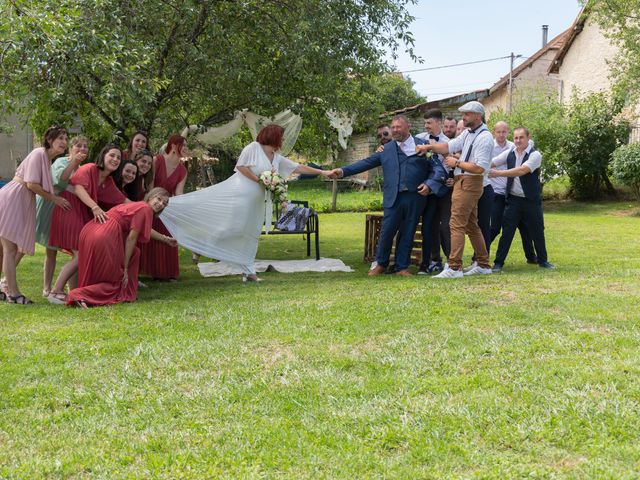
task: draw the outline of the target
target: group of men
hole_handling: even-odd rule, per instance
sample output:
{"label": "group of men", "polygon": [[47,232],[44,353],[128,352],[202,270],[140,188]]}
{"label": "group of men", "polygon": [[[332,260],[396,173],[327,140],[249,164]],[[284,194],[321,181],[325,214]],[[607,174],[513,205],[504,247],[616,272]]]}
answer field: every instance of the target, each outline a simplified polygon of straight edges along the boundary
{"label": "group of men", "polygon": [[[378,135],[381,145],[373,155],[343,168],[334,169],[331,174],[335,179],[353,175],[378,167],[382,167],[384,214],[376,256],[368,275],[373,276],[388,272],[394,237],[396,241],[395,264],[391,272],[401,276],[411,276],[409,269],[414,236],[418,223],[422,218],[422,260],[418,274],[438,273],[434,278],[459,278],[465,276],[497,273],[502,270],[516,230],[520,231],[527,261],[546,269],[556,268],[547,259],[541,198],[540,168],[542,157],[535,149],[528,130],[520,126],[513,131],[513,143],[508,140],[509,128],[505,122],[496,122],[492,134],[484,122],[485,111],[481,103],[472,100],[459,108],[463,119],[444,118],[441,111],[434,109],[424,115],[426,132],[412,137],[408,118],[402,115],[394,117],[391,124],[378,126]],[[469,237],[474,251],[473,262],[463,270],[465,235]],[[502,230],[493,266],[489,264],[489,246]],[[443,265],[440,248],[448,261]]]}

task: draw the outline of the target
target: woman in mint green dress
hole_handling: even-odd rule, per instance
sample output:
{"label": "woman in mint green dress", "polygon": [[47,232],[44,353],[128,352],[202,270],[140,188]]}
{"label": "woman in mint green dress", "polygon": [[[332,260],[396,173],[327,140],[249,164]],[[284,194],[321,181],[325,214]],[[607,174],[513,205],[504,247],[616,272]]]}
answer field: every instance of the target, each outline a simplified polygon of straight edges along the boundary
{"label": "woman in mint green dress", "polygon": [[[46,201],[41,197],[37,195],[36,204],[36,241],[40,244],[46,247],[46,254],[44,266],[44,277],[43,296],[47,297],[49,295],[56,265],[57,249],[49,246],[49,237],[52,214],[55,205],[51,202]],[[72,175],[86,158],[88,153],[88,140],[82,136],[78,136],[72,139],[68,156],[58,158],[51,166],[51,172],[56,195],[63,191],[73,187],[67,185]]]}

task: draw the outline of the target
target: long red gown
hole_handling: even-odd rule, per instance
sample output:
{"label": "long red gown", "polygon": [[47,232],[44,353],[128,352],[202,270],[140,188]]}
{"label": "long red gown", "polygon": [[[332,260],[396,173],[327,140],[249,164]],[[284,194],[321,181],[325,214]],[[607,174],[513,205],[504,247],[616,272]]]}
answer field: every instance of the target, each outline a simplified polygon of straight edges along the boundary
{"label": "long red gown", "polygon": [[145,202],[133,202],[131,203],[118,205],[107,212],[109,220],[103,224],[93,221],[86,224],[80,235],[78,276],[78,288],[71,290],[67,296],[67,303],[72,304],[77,301],[83,300],[90,306],[108,305],[123,302],[132,302],[137,299],[140,250],[136,246],[130,259],[128,267],[128,282],[125,288],[122,284],[126,240],[131,230],[139,232],[138,243],[145,243],[150,240],[153,218],[153,209]]}
{"label": "long red gown", "polygon": [[[49,245],[68,251],[77,250],[81,231],[86,223],[92,219],[92,214],[88,207],[74,194],[64,190],[60,195],[69,201],[72,207],[69,211],[57,206],[53,209],[49,241]],[[126,197],[118,190],[111,176],[107,177],[103,183],[99,185],[99,175],[100,171],[94,163],[89,163],[78,168],[69,181],[71,185],[82,185],[94,202],[101,204],[105,202],[116,204],[123,203]]]}
{"label": "long red gown", "polygon": [[[172,247],[156,240],[151,240],[148,244],[144,246],[141,253],[140,270],[144,273],[156,279],[176,279],[179,275],[179,253],[177,247]],[[187,176],[187,169],[181,162],[171,175],[167,177],[166,161],[162,155],[158,155],[156,159],[154,182],[154,187],[160,187],[164,188],[169,192],[170,196],[174,196],[177,185]],[[164,235],[171,236],[169,232],[159,218],[154,217],[153,222],[153,229]]]}

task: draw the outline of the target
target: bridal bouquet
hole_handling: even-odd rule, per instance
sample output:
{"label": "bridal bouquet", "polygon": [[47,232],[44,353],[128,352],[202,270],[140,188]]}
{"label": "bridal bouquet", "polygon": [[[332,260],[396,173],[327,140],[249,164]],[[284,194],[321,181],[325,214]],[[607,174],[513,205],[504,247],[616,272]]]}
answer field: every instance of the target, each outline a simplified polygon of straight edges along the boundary
{"label": "bridal bouquet", "polygon": [[287,189],[288,189],[286,180],[276,172],[266,171],[259,175],[260,182],[265,186],[266,190],[270,191],[275,201],[279,202],[281,207],[281,211],[285,211],[287,204]]}

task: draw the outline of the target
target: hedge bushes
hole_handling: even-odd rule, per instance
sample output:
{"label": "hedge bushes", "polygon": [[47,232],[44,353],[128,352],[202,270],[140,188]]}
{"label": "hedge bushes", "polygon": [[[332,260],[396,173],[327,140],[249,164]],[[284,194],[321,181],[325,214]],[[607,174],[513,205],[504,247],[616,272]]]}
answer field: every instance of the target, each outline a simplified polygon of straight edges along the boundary
{"label": "hedge bushes", "polygon": [[640,199],[640,142],[622,146],[613,151],[611,166],[614,178],[622,184],[628,186],[639,201]]}

